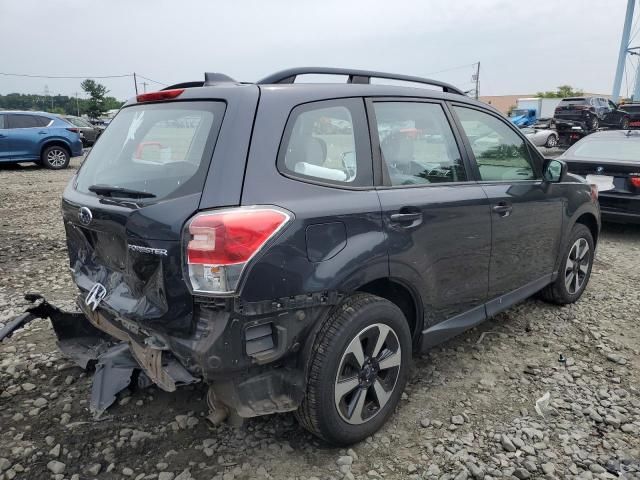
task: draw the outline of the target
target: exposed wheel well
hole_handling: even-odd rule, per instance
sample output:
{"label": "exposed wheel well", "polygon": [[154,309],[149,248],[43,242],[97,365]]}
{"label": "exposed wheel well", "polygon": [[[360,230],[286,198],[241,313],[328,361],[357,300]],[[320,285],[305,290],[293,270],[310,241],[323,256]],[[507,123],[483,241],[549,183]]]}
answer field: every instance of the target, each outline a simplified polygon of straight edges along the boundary
{"label": "exposed wheel well", "polygon": [[40,157],[42,157],[42,155],[45,149],[52,146],[57,146],[62,148],[67,152],[70,157],[71,155],[71,151],[69,147],[64,141],[58,140],[53,140],[44,144],[41,148],[40,153]]}
{"label": "exposed wheel well", "polygon": [[358,291],[370,293],[386,299],[398,306],[403,313],[409,325],[413,338],[415,338],[416,330],[421,327],[422,322],[418,322],[418,313],[419,305],[410,290],[400,283],[388,278],[383,278],[371,282],[360,287]]}
{"label": "exposed wheel well", "polygon": [[597,244],[598,236],[598,225],[596,219],[592,214],[588,213],[584,213],[575,221],[586,226],[590,229],[594,241],[594,245]]}

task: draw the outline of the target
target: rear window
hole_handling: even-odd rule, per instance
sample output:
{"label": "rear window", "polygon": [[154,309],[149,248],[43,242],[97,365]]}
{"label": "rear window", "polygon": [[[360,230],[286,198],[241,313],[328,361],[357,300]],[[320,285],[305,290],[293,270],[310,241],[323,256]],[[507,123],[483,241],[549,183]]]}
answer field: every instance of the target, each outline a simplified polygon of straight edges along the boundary
{"label": "rear window", "polygon": [[560,105],[584,105],[588,104],[587,100],[584,98],[566,98],[561,100]]}
{"label": "rear window", "polygon": [[123,188],[153,194],[151,201],[199,192],[202,188],[226,105],[222,102],[171,102],[156,104],[138,105],[122,109],[110,124],[92,150],[79,172],[76,185],[78,191],[89,193],[90,187],[96,185]]}
{"label": "rear window", "polygon": [[640,112],[640,105],[621,105],[621,107],[619,107],[625,111],[632,113],[636,113]]}
{"label": "rear window", "polygon": [[597,159],[606,160],[604,159],[640,162],[640,140],[631,138],[609,139],[602,139],[586,137],[565,152],[564,156],[569,158],[574,157],[589,159]]}

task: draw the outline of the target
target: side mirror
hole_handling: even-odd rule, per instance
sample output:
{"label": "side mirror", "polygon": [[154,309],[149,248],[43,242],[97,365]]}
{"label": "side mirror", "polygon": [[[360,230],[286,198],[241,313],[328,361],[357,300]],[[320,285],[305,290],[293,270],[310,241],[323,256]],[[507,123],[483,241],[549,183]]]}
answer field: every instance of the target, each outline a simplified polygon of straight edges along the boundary
{"label": "side mirror", "polygon": [[545,161],[544,168],[544,177],[545,181],[555,183],[560,182],[564,178],[568,171],[568,165],[564,161],[555,159],[549,159]]}

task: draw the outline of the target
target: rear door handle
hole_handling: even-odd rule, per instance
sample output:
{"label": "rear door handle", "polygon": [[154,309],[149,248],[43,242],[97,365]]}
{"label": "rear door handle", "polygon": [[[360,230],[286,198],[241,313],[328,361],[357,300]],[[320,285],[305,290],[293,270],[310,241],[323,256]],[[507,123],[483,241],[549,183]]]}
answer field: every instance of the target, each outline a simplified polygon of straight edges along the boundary
{"label": "rear door handle", "polygon": [[492,207],[493,212],[494,212],[498,214],[503,217],[506,217],[510,215],[513,209],[513,207],[511,203],[502,201],[504,202],[500,202]]}

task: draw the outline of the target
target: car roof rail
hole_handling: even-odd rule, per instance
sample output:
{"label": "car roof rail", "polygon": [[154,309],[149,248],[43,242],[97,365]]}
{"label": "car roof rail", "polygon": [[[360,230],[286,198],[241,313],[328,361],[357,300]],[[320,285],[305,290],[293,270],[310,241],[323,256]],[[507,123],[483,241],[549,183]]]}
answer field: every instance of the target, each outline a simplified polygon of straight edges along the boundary
{"label": "car roof rail", "polygon": [[378,78],[418,83],[442,88],[443,92],[461,95],[465,95],[461,90],[450,84],[436,80],[420,77],[397,74],[373,71],[340,68],[320,67],[300,67],[280,71],[272,74],[260,80],[256,83],[260,85],[269,84],[290,84],[295,82],[297,76],[310,74],[329,75],[342,75],[348,77],[347,83],[362,84],[371,84],[371,78]]}

